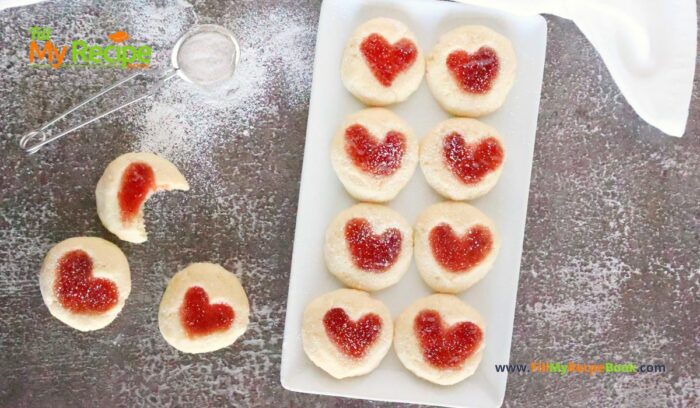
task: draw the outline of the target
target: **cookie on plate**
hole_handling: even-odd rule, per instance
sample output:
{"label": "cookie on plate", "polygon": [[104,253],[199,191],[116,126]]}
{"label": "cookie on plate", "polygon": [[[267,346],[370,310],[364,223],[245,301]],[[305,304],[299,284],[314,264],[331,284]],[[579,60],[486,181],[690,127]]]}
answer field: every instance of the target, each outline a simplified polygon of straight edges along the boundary
{"label": "cookie on plate", "polygon": [[130,293],[131,287],[130,271],[127,259],[121,250],[109,241],[95,237],[76,237],[62,241],[50,249],[45,258],[40,274],[40,288],[43,299],[51,314],[64,323],[80,331],[90,331],[100,329],[110,324],[121,311]]}
{"label": "cookie on plate", "polygon": [[325,258],[329,271],[346,285],[356,289],[374,291],[386,288],[398,282],[409,268],[413,250],[413,234],[411,226],[399,213],[383,205],[361,203],[348,208],[337,215],[327,229],[325,240]]}
{"label": "cookie on plate", "polygon": [[413,33],[401,22],[387,18],[378,18],[366,22],[358,27],[346,45],[341,68],[341,79],[348,91],[365,104],[373,106],[383,106],[403,101],[409,97],[419,86],[425,71],[424,58]]}
{"label": "cookie on plate", "polygon": [[500,239],[492,220],[476,208],[468,204],[459,202],[442,202],[429,207],[420,214],[414,228],[414,250],[417,268],[425,282],[436,292],[455,293],[461,292],[475,284],[485,276],[493,265],[500,247]]}
{"label": "cookie on plate", "polygon": [[443,121],[421,140],[420,149],[420,165],[428,183],[440,194],[451,200],[470,200],[485,195],[496,185],[501,173],[505,156],[505,148],[501,138],[495,129],[475,119],[457,118]]}
{"label": "cookie on plate", "polygon": [[387,109],[379,108],[369,108],[350,115],[343,122],[332,141],[331,158],[332,165],[338,177],[350,195],[360,201],[383,202],[392,200],[408,182],[414,173],[418,160],[418,142],[411,128],[399,117]]}
{"label": "cookie on plate", "polygon": [[389,310],[381,301],[371,298],[368,293],[351,289],[339,289],[316,298],[306,308],[303,315],[302,338],[304,351],[312,362],[332,376],[339,379],[367,374],[377,367],[391,347],[393,335],[393,323]]}
{"label": "cookie on plate", "polygon": [[219,265],[211,263],[194,263],[177,273],[170,281],[163,295],[158,312],[159,328],[163,337],[170,345],[183,352],[190,353],[201,353],[214,351],[231,345],[246,331],[249,321],[249,303],[245,292],[237,277]]}
{"label": "cookie on plate", "polygon": [[154,193],[158,191],[181,190],[185,191],[189,190],[189,186],[184,177],[172,163],[165,159],[150,153],[138,152],[140,153],[129,153],[119,156],[108,165],[96,186],[96,198],[98,215],[104,226],[122,240],[134,243],[141,243],[147,241],[147,236],[144,223],[143,204]]}
{"label": "cookie on plate", "polygon": [[482,358],[484,347],[484,338],[485,324],[478,312],[453,295],[435,294],[416,301],[400,314],[396,322],[394,341],[394,348],[400,360],[405,367],[419,377],[440,385],[452,385],[464,380],[475,372]]}
{"label": "cookie on plate", "polygon": [[457,116],[479,117],[497,110],[504,102],[514,82],[517,62],[516,55],[510,40],[489,28],[481,26],[463,26],[443,35],[433,49],[427,60],[427,80],[434,97],[445,110]]}

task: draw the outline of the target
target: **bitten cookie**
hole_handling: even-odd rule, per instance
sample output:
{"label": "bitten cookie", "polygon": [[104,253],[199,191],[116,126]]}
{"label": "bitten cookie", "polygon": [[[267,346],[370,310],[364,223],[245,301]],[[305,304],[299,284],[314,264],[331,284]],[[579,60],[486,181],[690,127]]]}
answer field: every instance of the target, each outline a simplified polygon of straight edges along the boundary
{"label": "bitten cookie", "polygon": [[325,258],[329,271],[346,285],[358,289],[372,291],[383,289],[397,283],[408,270],[413,252],[413,234],[411,226],[399,213],[385,206],[373,204],[357,204],[339,213],[330,224],[326,232],[325,245]]}
{"label": "bitten cookie", "polygon": [[367,105],[376,106],[383,106],[403,101],[409,97],[419,86],[425,71],[424,57],[412,32],[401,22],[386,18],[378,18],[366,22],[358,27],[346,45],[341,68],[341,76],[343,84],[355,97]]}
{"label": "bitten cookie", "polygon": [[332,165],[338,177],[350,195],[360,201],[383,202],[392,200],[408,182],[414,173],[418,160],[418,142],[411,128],[400,118],[388,110],[381,108],[370,108],[349,115],[339,128],[332,142],[331,155]]}
{"label": "bitten cookie", "polygon": [[75,237],[63,241],[55,245],[46,255],[40,274],[40,287],[43,299],[51,314],[64,323],[80,331],[90,331],[100,329],[110,324],[121,311],[130,293],[131,287],[130,271],[127,259],[121,250],[109,241],[95,237]]}
{"label": "bitten cookie", "polygon": [[453,293],[462,292],[482,279],[492,267],[500,247],[500,239],[492,220],[476,208],[466,203],[452,202],[442,202],[429,207],[420,214],[415,225],[414,250],[417,268],[426,283],[436,292]]}
{"label": "bitten cookie", "polygon": [[457,116],[479,117],[497,110],[504,102],[514,82],[517,62],[515,52],[510,41],[505,37],[488,28],[481,26],[463,26],[443,35],[427,59],[427,81],[432,92],[439,104],[447,111]]}
{"label": "bitten cookie", "polygon": [[418,300],[401,313],[396,322],[394,341],[394,348],[400,360],[405,367],[419,377],[440,385],[452,385],[464,380],[475,372],[481,360],[484,348],[484,336],[485,324],[479,313],[453,295],[436,294]]}
{"label": "bitten cookie", "polygon": [[122,240],[134,243],[141,243],[147,241],[147,236],[144,223],[143,204],[154,193],[158,191],[181,190],[185,191],[189,190],[189,186],[184,177],[172,163],[154,154],[142,153],[129,153],[119,156],[108,165],[96,186],[96,198],[98,215],[104,226]]}
{"label": "bitten cookie", "polygon": [[502,139],[494,128],[474,119],[458,118],[447,120],[441,123],[421,140],[420,151],[420,165],[428,183],[440,194],[449,199],[456,200],[470,200],[485,195],[496,185],[501,173],[505,156],[505,149]]}
{"label": "bitten cookie", "polygon": [[183,352],[190,353],[203,353],[217,350],[233,344],[247,329],[250,311],[247,296],[237,277],[219,265],[210,263],[194,263],[177,273],[170,281],[162,297],[158,315],[161,334],[170,345]]}
{"label": "bitten cookie", "polygon": [[370,297],[368,293],[351,289],[341,289],[323,295],[311,302],[306,308],[303,315],[302,338],[304,350],[311,361],[332,376],[339,379],[367,374],[377,367],[391,346],[393,335],[393,322],[389,311],[383,303]]}

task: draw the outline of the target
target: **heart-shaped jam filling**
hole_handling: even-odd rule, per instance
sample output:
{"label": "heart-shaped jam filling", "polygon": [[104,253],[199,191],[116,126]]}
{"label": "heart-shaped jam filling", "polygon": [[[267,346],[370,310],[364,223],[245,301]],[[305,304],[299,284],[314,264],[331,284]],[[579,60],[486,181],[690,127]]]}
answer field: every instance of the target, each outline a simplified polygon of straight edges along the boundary
{"label": "heart-shaped jam filling", "polygon": [[474,184],[479,182],[489,173],[495,170],[502,164],[504,156],[504,152],[502,147],[497,139],[493,137],[484,138],[473,144],[467,144],[459,133],[454,132],[443,138],[443,155],[449,169],[465,184]]}
{"label": "heart-shaped jam filling", "polygon": [[118,192],[118,197],[121,213],[121,218],[123,222],[129,222],[137,215],[141,206],[151,193],[156,190],[155,176],[152,168],[147,163],[135,162],[127,166],[122,175],[120,188]]}
{"label": "heart-shaped jam filling", "polygon": [[406,70],[416,61],[417,55],[417,49],[414,43],[410,39],[403,38],[391,45],[383,36],[373,33],[366,37],[360,45],[360,49],[364,57],[376,79],[385,87],[391,86],[397,75]]}
{"label": "heart-shaped jam filling", "polygon": [[487,227],[480,225],[474,225],[461,237],[457,236],[451,226],[445,223],[441,223],[433,228],[430,232],[429,239],[433,255],[438,264],[453,273],[459,273],[467,271],[485,259],[491,251],[493,244],[493,238],[491,232]]}
{"label": "heart-shaped jam filling", "polygon": [[425,360],[433,366],[443,369],[452,369],[459,368],[464,362],[469,357],[476,351],[483,337],[483,333],[477,325],[471,322],[461,322],[448,327],[443,324],[440,314],[434,310],[423,310],[416,317],[414,321],[414,331],[419,340]]}
{"label": "heart-shaped jam filling", "polygon": [[180,308],[180,312],[181,322],[186,332],[189,337],[195,337],[210,334],[214,332],[227,330],[232,325],[235,315],[233,308],[226,304],[221,303],[213,304],[209,304],[209,297],[205,290],[197,285],[189,288],[185,294],[183,303]]}
{"label": "heart-shaped jam filling", "polygon": [[54,291],[61,305],[72,312],[79,313],[103,313],[115,306],[118,300],[118,290],[115,283],[107,279],[93,277],[93,260],[84,250],[74,250],[64,254],[59,260],[54,286]]}
{"label": "heart-shaped jam filling", "polygon": [[345,132],[345,149],[354,164],[363,171],[376,176],[390,176],[400,168],[406,148],[406,138],[402,133],[395,131],[389,131],[386,135],[384,141],[378,141],[363,125],[355,124],[347,128]]}
{"label": "heart-shaped jam filling", "polygon": [[360,358],[364,356],[368,348],[375,342],[379,335],[382,327],[382,322],[380,317],[373,313],[366,314],[356,321],[352,321],[347,314],[342,308],[332,308],[326,312],[323,318],[323,322],[327,335],[335,344],[342,353],[351,358]]}
{"label": "heart-shaped jam filling", "polygon": [[397,260],[401,249],[402,239],[401,232],[396,228],[388,228],[381,235],[374,234],[372,227],[366,219],[360,218],[353,218],[346,223],[345,228],[345,236],[352,259],[355,266],[365,271],[374,272],[383,272],[390,268]]}
{"label": "heart-shaped jam filling", "polygon": [[474,53],[469,53],[463,50],[457,50],[450,53],[447,58],[446,64],[453,77],[459,84],[462,90],[471,93],[481,94],[489,91],[498,74],[500,65],[498,57],[495,51],[488,47],[483,46]]}

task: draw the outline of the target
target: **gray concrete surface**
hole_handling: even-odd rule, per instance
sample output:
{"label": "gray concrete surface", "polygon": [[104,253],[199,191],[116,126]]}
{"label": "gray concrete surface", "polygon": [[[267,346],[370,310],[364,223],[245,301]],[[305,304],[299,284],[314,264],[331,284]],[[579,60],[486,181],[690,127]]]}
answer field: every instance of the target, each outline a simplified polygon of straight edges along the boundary
{"label": "gray concrete surface", "polygon": [[[157,8],[144,1],[47,3],[0,12],[0,341],[0,407],[148,406],[265,406],[304,407],[387,406],[391,404],[298,394],[283,390],[278,380],[286,297],[311,77],[311,59],[320,1],[263,1],[194,1],[194,10],[163,2]],[[548,17],[548,46],[511,358],[511,362],[551,361],[593,363],[604,361],[665,364],[666,373],[644,374],[572,375],[510,374],[505,407],[568,406],[680,407],[700,405],[698,370],[700,335],[700,136],[700,98],[697,77],[686,135],[680,139],[665,136],[639,119],[614,84],[597,54],[570,21]],[[120,70],[51,70],[26,67],[29,26],[50,25],[56,38],[66,40],[80,36],[96,41],[124,26],[135,40],[152,44],[163,61],[176,35],[193,22],[193,10],[202,22],[220,23],[242,34],[243,48],[264,50],[249,57],[250,82],[239,90],[247,101],[196,108],[184,84],[169,84],[159,96],[95,124],[30,158],[17,147],[17,136],[120,76]],[[92,333],[78,333],[51,317],[41,299],[37,275],[43,256],[53,243],[77,235],[101,236],[118,244],[127,253],[132,269],[133,291],[122,314],[106,329]],[[182,355],[167,345],[158,333],[156,308],[168,279],[188,262],[211,259],[238,273],[247,287],[255,314],[244,340],[220,352],[202,355]],[[93,189],[106,164],[120,153],[146,147],[170,157],[194,183],[191,193],[158,194],[147,204],[150,241],[142,246],[119,242],[102,227],[95,213]],[[299,62],[279,60],[297,53]],[[172,137],[172,146],[153,137]]]}

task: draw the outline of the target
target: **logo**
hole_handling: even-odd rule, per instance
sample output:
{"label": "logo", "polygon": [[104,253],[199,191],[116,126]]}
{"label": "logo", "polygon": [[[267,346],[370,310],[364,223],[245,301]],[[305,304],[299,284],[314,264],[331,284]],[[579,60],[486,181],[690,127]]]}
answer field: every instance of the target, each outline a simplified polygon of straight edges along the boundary
{"label": "logo", "polygon": [[138,69],[149,68],[153,49],[147,45],[136,46],[125,44],[130,37],[126,31],[118,31],[106,36],[110,45],[91,44],[81,39],[71,41],[69,45],[58,45],[51,40],[51,27],[30,27],[29,33],[30,37],[28,56],[30,66],[37,67],[50,67],[56,69],[63,67],[82,68],[105,68]]}
{"label": "logo", "polygon": [[548,374],[555,373],[563,376],[569,374],[587,374],[590,376],[597,374],[616,374],[657,373],[666,373],[666,368],[665,364],[645,364],[623,363],[606,362],[600,363],[581,363],[572,361],[566,362],[542,361],[532,361],[531,364],[495,364],[495,370],[499,373],[529,373]]}

